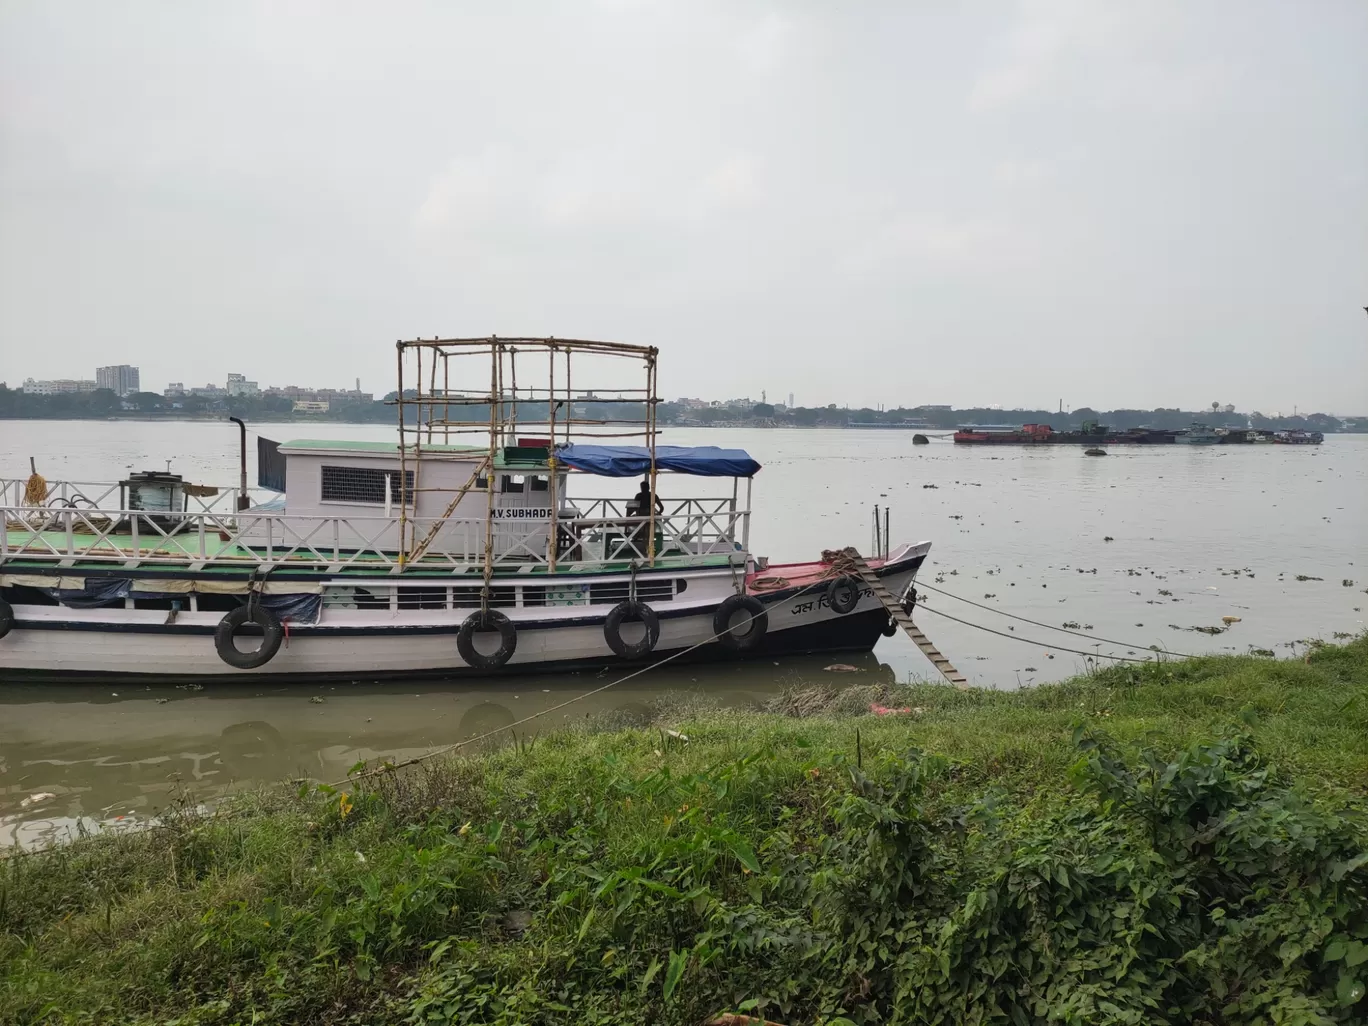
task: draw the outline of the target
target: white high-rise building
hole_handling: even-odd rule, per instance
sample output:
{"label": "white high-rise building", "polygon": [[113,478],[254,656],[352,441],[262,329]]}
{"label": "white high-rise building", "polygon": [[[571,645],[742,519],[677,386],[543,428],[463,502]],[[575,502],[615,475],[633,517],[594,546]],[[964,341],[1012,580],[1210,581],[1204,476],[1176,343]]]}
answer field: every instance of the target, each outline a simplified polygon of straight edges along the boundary
{"label": "white high-rise building", "polygon": [[139,368],[129,365],[115,365],[97,368],[96,377],[96,387],[100,389],[108,389],[114,391],[118,396],[123,396],[140,391],[140,379]]}

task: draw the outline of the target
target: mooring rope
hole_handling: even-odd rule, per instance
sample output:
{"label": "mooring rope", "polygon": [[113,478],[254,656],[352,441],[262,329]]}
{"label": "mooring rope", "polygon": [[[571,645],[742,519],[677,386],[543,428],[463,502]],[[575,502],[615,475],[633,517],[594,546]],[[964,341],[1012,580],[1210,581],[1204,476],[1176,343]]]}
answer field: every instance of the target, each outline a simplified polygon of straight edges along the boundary
{"label": "mooring rope", "polygon": [[[446,745],[396,763],[387,763],[370,770],[364,771],[326,785],[335,788],[359,780],[404,768],[482,741],[568,707],[618,686],[692,652],[714,641],[734,629],[730,626],[689,647],[673,653],[617,679],[560,703],[479,735]],[[794,598],[827,581],[830,575],[824,574],[794,593]],[[753,622],[759,614],[754,614],[737,626],[746,626]]]}
{"label": "mooring rope", "polygon": [[1148,645],[1132,644],[1104,638],[1065,627],[1058,627],[995,608],[930,585],[919,583],[920,588],[938,593],[987,611],[1039,627],[1084,638],[1092,641],[1115,645],[1130,649],[1144,649],[1181,658],[1199,658],[1195,655],[1176,652]]}
{"label": "mooring rope", "polygon": [[[1119,656],[1058,646],[1021,637],[1015,634],[1000,631],[953,616],[927,605],[920,605],[921,609],[969,627],[984,631],[1010,640],[1014,640],[1049,650],[1081,655],[1090,658],[1103,658],[1118,661],[1144,663],[1151,660],[1125,656]],[[1147,648],[1147,651],[1158,651]]]}

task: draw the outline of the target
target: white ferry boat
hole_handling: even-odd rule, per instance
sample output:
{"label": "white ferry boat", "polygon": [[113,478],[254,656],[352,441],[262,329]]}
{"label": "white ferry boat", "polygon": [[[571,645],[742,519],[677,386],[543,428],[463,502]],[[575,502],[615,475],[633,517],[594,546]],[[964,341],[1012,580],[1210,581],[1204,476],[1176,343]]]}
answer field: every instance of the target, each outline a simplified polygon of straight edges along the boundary
{"label": "white ferry boat", "polygon": [[[258,491],[247,489],[245,431],[238,487],[195,487],[169,471],[140,473],[114,484],[43,483],[38,496],[25,478],[4,482],[0,498],[0,680],[128,677],[173,680],[344,680],[475,675],[647,663],[667,658],[734,659],[790,653],[865,651],[897,628],[870,588],[834,552],[807,562],[773,564],[749,551],[752,483],[761,466],[743,450],[657,444],[656,348],[577,340],[482,338],[398,342],[397,441],[258,440]],[[867,563],[908,612],[915,601],[914,579],[931,545],[885,543]],[[624,366],[645,372],[645,388],[587,388],[584,362],[620,384]],[[469,390],[451,383],[472,365],[489,374],[488,385]],[[617,404],[614,417],[593,419],[590,404]],[[635,498],[623,498],[622,478],[642,481]],[[479,445],[454,444],[451,436],[475,430]],[[685,482],[710,486],[708,494],[685,497]],[[643,444],[619,444],[629,432]]]}

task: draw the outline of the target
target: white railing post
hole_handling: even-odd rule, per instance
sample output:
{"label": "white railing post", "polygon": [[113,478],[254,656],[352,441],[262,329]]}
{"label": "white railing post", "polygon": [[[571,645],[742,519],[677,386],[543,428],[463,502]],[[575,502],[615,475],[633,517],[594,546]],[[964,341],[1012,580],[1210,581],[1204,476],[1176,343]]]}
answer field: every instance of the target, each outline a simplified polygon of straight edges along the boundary
{"label": "white railing post", "polygon": [[742,546],[743,551],[749,553],[750,549],[749,542],[750,513],[752,502],[752,498],[753,478],[748,477],[747,482],[745,510],[744,514]]}

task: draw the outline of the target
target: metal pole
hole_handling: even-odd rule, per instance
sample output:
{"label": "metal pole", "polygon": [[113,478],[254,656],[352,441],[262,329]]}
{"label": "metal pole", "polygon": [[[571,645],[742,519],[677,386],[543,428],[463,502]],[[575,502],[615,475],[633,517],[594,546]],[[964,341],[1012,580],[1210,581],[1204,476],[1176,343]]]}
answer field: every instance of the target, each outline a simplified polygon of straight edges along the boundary
{"label": "metal pole", "polygon": [[548,546],[548,572],[555,573],[558,551],[558,520],[559,494],[557,462],[555,458],[556,431],[555,424],[555,355],[556,349],[553,344],[548,350],[549,367],[548,386],[548,418],[550,426],[547,463],[549,470],[548,492],[551,512],[550,516]]}
{"label": "metal pole", "polygon": [[246,426],[244,420],[230,415],[229,420],[237,424],[240,430],[240,478],[239,493],[237,501],[237,510],[247,509],[250,504],[247,492]]}

